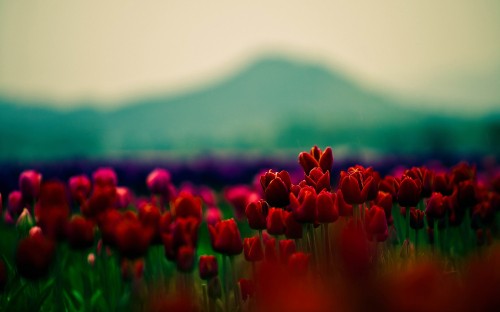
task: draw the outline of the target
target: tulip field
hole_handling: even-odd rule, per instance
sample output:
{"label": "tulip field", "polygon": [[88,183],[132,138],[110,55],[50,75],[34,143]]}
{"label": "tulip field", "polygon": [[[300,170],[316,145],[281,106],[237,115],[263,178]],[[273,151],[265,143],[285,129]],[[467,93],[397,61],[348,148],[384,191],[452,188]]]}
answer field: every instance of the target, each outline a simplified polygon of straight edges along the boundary
{"label": "tulip field", "polygon": [[45,178],[44,172],[26,168],[16,178],[15,187],[0,195],[0,311],[204,311],[208,312],[257,311],[499,311],[500,305],[500,169],[478,170],[475,164],[462,161],[450,166],[435,164],[404,167],[395,165],[381,173],[376,166],[351,165],[334,171],[334,154],[330,146],[323,150],[315,146],[311,150],[299,153],[295,165],[299,175],[280,168],[263,168],[253,173],[254,179],[242,184],[207,185],[189,181],[179,184],[167,168],[156,168],[142,178],[142,187],[120,184],[121,177],[113,167],[101,166],[88,176],[83,172],[68,178]]}

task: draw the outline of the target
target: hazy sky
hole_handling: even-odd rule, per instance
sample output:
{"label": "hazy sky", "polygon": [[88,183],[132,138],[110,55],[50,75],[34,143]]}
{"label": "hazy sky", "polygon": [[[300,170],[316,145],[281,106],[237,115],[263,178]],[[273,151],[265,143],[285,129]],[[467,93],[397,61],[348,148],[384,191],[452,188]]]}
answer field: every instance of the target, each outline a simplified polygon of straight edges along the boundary
{"label": "hazy sky", "polygon": [[102,100],[111,105],[127,97],[163,91],[177,92],[201,85],[228,74],[265,52],[278,52],[323,64],[334,70],[341,70],[369,87],[411,96],[445,99],[451,103],[473,101],[477,103],[500,102],[500,34],[500,1],[427,0],[409,1],[291,1],[233,1],[167,1],[87,0],[83,1],[53,0],[0,0],[0,94],[29,97],[42,97],[62,103],[89,99]]}

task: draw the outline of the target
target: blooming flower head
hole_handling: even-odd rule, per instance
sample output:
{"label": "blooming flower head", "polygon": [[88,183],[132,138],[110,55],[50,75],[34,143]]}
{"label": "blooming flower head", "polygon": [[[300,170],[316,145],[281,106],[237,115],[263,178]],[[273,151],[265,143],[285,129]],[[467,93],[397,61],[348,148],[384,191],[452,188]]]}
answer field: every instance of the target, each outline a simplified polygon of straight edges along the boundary
{"label": "blooming flower head", "polygon": [[215,251],[227,255],[235,255],[240,254],[243,250],[243,246],[241,236],[237,224],[233,218],[227,220],[223,220],[214,225],[209,225],[209,230],[212,246]]}

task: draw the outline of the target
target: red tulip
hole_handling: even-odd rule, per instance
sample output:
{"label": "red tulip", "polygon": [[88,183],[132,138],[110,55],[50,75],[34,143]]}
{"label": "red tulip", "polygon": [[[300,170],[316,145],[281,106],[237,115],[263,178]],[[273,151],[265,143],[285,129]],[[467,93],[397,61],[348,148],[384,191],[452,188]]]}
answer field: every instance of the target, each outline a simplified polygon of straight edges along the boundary
{"label": "red tulip", "polygon": [[221,210],[217,207],[208,207],[205,213],[205,220],[207,223],[208,224],[215,225],[215,224],[223,219],[223,216]]}
{"label": "red tulip", "polygon": [[417,179],[413,179],[408,176],[404,176],[400,184],[398,194],[398,202],[400,206],[405,207],[415,207],[420,200],[422,186],[421,185],[421,181]]}
{"label": "red tulip", "polygon": [[73,248],[78,249],[84,249],[88,248],[92,246],[94,242],[94,222],[87,220],[80,216],[75,215],[71,219],[68,224],[67,229],[67,237],[69,245]]}
{"label": "red tulip", "polygon": [[[162,215],[159,208],[154,205],[147,203],[143,203],[145,204],[139,205],[138,214],[138,218],[142,225],[149,228],[153,231],[155,240],[158,244],[161,241],[160,236],[161,231],[160,226]],[[167,227],[169,227],[171,219],[166,220],[168,224]],[[170,217],[170,213],[168,213],[168,218]]]}
{"label": "red tulip", "polygon": [[15,260],[18,273],[24,278],[34,280],[44,277],[48,274],[55,252],[55,246],[53,242],[41,235],[31,237],[27,237],[19,242],[16,252]]}
{"label": "red tulip", "polygon": [[255,286],[253,282],[253,281],[246,279],[239,279],[238,283],[241,291],[242,299],[244,301],[246,301],[249,297],[253,297],[253,296],[255,292]]}
{"label": "red tulip", "polygon": [[81,203],[89,196],[91,189],[91,182],[89,178],[85,175],[77,175],[79,176],[74,176],[69,179],[69,186],[70,192],[72,199],[76,202]]}
{"label": "red tulip", "polygon": [[385,176],[384,179],[379,182],[379,190],[387,193],[391,194],[393,201],[396,201],[399,187],[399,182],[392,176]]}
{"label": "red tulip", "polygon": [[142,257],[146,254],[150,243],[153,237],[153,232],[151,229],[143,227],[138,219],[125,219],[125,218],[116,225],[114,230],[116,245],[121,255],[126,258],[135,259]]}
{"label": "red tulip", "polygon": [[323,191],[321,190],[326,189],[328,191],[332,190],[331,189],[330,180],[330,173],[329,171],[323,172],[321,168],[320,167],[316,167],[311,170],[305,177],[305,181],[308,185],[313,187],[318,192]]}
{"label": "red tulip", "polygon": [[440,193],[434,192],[431,196],[427,201],[427,206],[425,212],[426,215],[431,218],[436,219],[440,219],[444,218],[446,211],[446,207],[445,207],[443,202],[444,196]]}
{"label": "red tulip", "polygon": [[263,252],[261,243],[259,237],[251,237],[249,238],[245,238],[243,242],[244,255],[246,260],[250,262],[254,262],[263,260],[264,256],[264,252]]}
{"label": "red tulip", "polygon": [[166,169],[156,168],[147,176],[146,183],[151,193],[161,195],[168,194],[170,190],[171,180],[171,175]]}
{"label": "red tulip", "polygon": [[379,191],[377,196],[375,200],[374,199],[374,204],[384,209],[385,215],[386,213],[386,218],[388,221],[392,219],[392,203],[393,203],[392,199],[392,195],[390,193],[382,192],[384,191]]}
{"label": "red tulip", "polygon": [[284,210],[280,208],[270,208],[267,217],[267,232],[272,235],[280,235],[284,234],[285,230],[284,217],[283,212],[284,214]]}
{"label": "red tulip", "polygon": [[211,255],[202,255],[199,259],[199,274],[201,279],[204,280],[209,280],[217,276],[218,274],[218,268],[217,259],[215,256]]}
{"label": "red tulip", "polygon": [[316,205],[318,215],[317,216],[317,221],[320,223],[333,223],[338,219],[339,215],[338,209],[335,204],[336,198],[336,194],[325,191],[321,191],[317,196]]}
{"label": "red tulip", "polygon": [[388,228],[387,221],[384,209],[380,207],[376,206],[372,206],[367,212],[365,221],[366,223],[366,229],[368,234],[370,238],[375,240],[379,242],[387,240],[388,234]]}
{"label": "red tulip", "polygon": [[264,249],[265,259],[267,262],[276,263],[278,259],[278,256],[276,248],[276,239],[272,237],[266,237],[268,238],[264,238]]}
{"label": "red tulip", "polygon": [[289,203],[289,195],[291,186],[291,182],[290,177],[288,172],[284,170],[278,173],[277,173],[270,170],[260,177],[261,186],[264,192],[265,198],[269,205],[273,207],[286,207]]}
{"label": "red tulip", "polygon": [[80,208],[82,215],[89,218],[97,218],[99,214],[100,214],[109,209],[114,209],[116,205],[117,196],[116,191],[116,187],[112,186],[107,186],[105,187],[100,187],[94,188],[92,195],[86,203],[82,204]]}
{"label": "red tulip", "polygon": [[414,208],[410,208],[410,227],[413,229],[417,229],[415,230],[422,229],[424,226],[424,215],[425,215],[424,211],[419,210]]}
{"label": "red tulip", "polygon": [[9,194],[7,207],[8,211],[11,215],[12,216],[18,216],[22,211],[24,207],[24,205],[21,192],[19,191],[14,191]]}
{"label": "red tulip", "polygon": [[316,146],[314,146],[309,153],[303,152],[299,154],[299,162],[303,169],[307,175],[312,169],[316,167],[320,167],[323,172],[331,171],[333,164],[334,159],[332,149],[328,146],[323,152]]}
{"label": "red tulip", "polygon": [[193,247],[189,245],[184,245],[179,248],[177,252],[177,257],[176,262],[178,271],[187,273],[191,272],[194,268],[195,251]]}
{"label": "red tulip", "polygon": [[466,162],[461,162],[452,168],[452,174],[451,172],[452,177],[451,179],[454,184],[457,185],[461,182],[468,180],[474,180],[476,176],[476,166],[474,165],[470,165]]}
{"label": "red tulip", "polygon": [[173,213],[176,217],[181,218],[193,217],[201,221],[202,215],[202,202],[200,198],[196,197],[189,193],[181,193],[175,200],[172,209]]}
{"label": "red tulip", "polygon": [[361,196],[361,187],[358,179],[353,175],[345,174],[343,178],[341,174],[340,188],[342,192],[345,202],[349,204],[354,205],[360,204],[364,202],[363,198]]}
{"label": "red tulip", "polygon": [[442,173],[435,174],[433,188],[434,192],[438,192],[442,194],[447,196],[452,194],[453,190],[453,184],[450,177],[447,173],[444,172]]}
{"label": "red tulip", "polygon": [[128,208],[132,201],[133,197],[132,192],[126,187],[116,187],[116,196],[117,194],[116,203],[116,207],[119,209],[124,210]]}
{"label": "red tulip", "polygon": [[175,250],[184,245],[189,245],[195,247],[198,241],[198,234],[200,223],[201,221],[193,217],[187,218],[178,218],[172,223],[171,227],[171,231],[173,235],[173,242]]}
{"label": "red tulip", "polygon": [[233,218],[227,220],[223,220],[214,225],[216,226],[209,225],[209,230],[212,246],[215,251],[227,255],[235,255],[240,254],[243,250],[243,246],[241,236],[237,225]]}
{"label": "red tulip", "polygon": [[302,187],[297,198],[292,192],[290,195],[290,206],[292,210],[294,217],[297,222],[304,223],[313,223],[316,221],[317,215],[316,201],[317,197],[315,189],[309,186],[304,186],[306,187]]}
{"label": "red tulip", "polygon": [[38,225],[42,228],[44,234],[53,239],[61,239],[65,237],[67,224],[70,214],[65,185],[59,182],[45,182],[41,187],[40,194],[35,207],[35,214]]}
{"label": "red tulip", "polygon": [[112,168],[106,167],[101,167],[103,168],[98,168],[93,174],[93,178],[94,184],[96,188],[105,187],[116,187],[117,185],[117,177],[115,172]]}
{"label": "red tulip", "polygon": [[245,212],[250,228],[256,230],[261,230],[266,228],[266,218],[268,213],[269,205],[263,200],[259,200],[249,203],[246,208]]}
{"label": "red tulip", "polygon": [[40,191],[40,186],[42,178],[41,174],[34,170],[23,171],[20,175],[19,180],[19,188],[23,196],[23,198],[29,201],[37,198]]}

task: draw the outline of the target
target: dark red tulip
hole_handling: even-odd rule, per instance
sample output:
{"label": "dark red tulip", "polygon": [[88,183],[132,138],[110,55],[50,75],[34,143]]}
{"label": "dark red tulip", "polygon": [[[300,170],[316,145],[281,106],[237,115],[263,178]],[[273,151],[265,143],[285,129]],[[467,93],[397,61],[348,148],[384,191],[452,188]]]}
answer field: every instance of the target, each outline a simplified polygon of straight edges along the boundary
{"label": "dark red tulip", "polygon": [[476,175],[476,166],[474,165],[470,165],[466,162],[461,162],[452,168],[451,179],[454,184],[457,185],[461,182],[469,180],[474,180]]}
{"label": "dark red tulip", "polygon": [[92,195],[86,203],[82,204],[80,208],[82,215],[88,218],[97,218],[99,214],[100,214],[109,209],[114,209],[116,205],[117,196],[116,191],[116,187],[112,186],[107,187],[100,187],[94,188]]}
{"label": "dark red tulip", "polygon": [[431,196],[427,201],[427,206],[425,212],[426,215],[431,218],[436,219],[440,219],[444,218],[446,212],[446,208],[443,203],[444,197],[441,193],[434,192]]}
{"label": "dark red tulip", "polygon": [[19,177],[19,188],[22,194],[24,199],[31,201],[38,197],[40,191],[40,187],[42,179],[42,175],[34,170],[28,170],[22,172]]}
{"label": "dark red tulip", "polygon": [[297,197],[292,193],[290,193],[290,207],[293,213],[295,220],[300,223],[314,223],[317,218],[317,212],[316,203],[317,197],[315,189],[309,186],[305,186],[301,188],[301,189]]}
{"label": "dark red tulip", "polygon": [[289,203],[289,196],[291,185],[291,180],[288,172],[284,170],[278,173],[270,170],[260,177],[261,186],[264,192],[265,198],[269,205],[273,207],[286,207]]}
{"label": "dark red tulip", "polygon": [[284,234],[285,230],[284,210],[280,208],[270,208],[268,212],[267,219],[267,232],[272,235],[280,235]]}
{"label": "dark red tulip", "polygon": [[14,191],[9,194],[7,207],[8,211],[11,215],[12,216],[16,216],[20,215],[23,210],[24,206],[22,195],[20,191]]}
{"label": "dark red tulip", "polygon": [[179,248],[177,252],[177,257],[176,261],[177,269],[178,271],[188,273],[193,271],[195,262],[194,260],[195,258],[195,251],[193,247],[189,245],[184,245]]}
{"label": "dark red tulip", "polygon": [[112,246],[116,246],[115,232],[115,228],[117,224],[121,222],[122,218],[122,214],[118,211],[114,209],[109,209],[100,214],[98,220],[98,224],[101,235],[102,241],[107,245]]}
{"label": "dark red tulip", "polygon": [[328,146],[323,152],[316,146],[314,146],[309,153],[303,152],[299,154],[299,162],[303,169],[307,175],[312,169],[316,167],[320,167],[323,172],[331,171],[333,164],[334,159],[332,149]]}
{"label": "dark red tulip", "polygon": [[178,218],[172,223],[171,227],[171,231],[173,235],[173,240],[174,246],[176,250],[181,246],[185,245],[196,246],[198,241],[198,234],[200,223],[201,221],[193,217],[187,218]]}
{"label": "dark red tulip", "polygon": [[246,208],[245,212],[250,228],[256,230],[260,230],[265,229],[267,225],[266,218],[268,213],[269,205],[263,200],[260,200],[249,203]]}
{"label": "dark red tulip", "polygon": [[239,219],[243,217],[246,207],[251,203],[259,200],[260,196],[250,187],[246,185],[236,185],[234,186],[226,187],[224,190],[224,197],[229,204],[233,207],[235,214]]}
{"label": "dark red tulip", "polygon": [[70,214],[69,206],[67,199],[66,188],[64,184],[59,182],[50,181],[42,184],[39,197],[35,207],[35,213],[37,224],[41,227],[44,234],[53,239],[63,239],[66,234],[67,224]]}
{"label": "dark red tulip", "polygon": [[285,224],[285,234],[286,238],[291,239],[298,239],[302,238],[302,234],[303,228],[302,224],[296,221],[292,213],[286,211],[284,212]]}
{"label": "dark red tulip", "polygon": [[281,262],[286,264],[291,256],[293,254],[296,252],[296,248],[295,241],[291,239],[288,239],[284,240],[280,240],[279,243],[280,260]]}
{"label": "dark red tulip", "polygon": [[117,176],[115,172],[112,168],[106,167],[101,167],[103,168],[98,168],[93,174],[94,187],[98,188],[103,187],[116,187],[117,185]]}
{"label": "dark red tulip", "polygon": [[144,256],[146,253],[153,237],[153,230],[143,226],[138,219],[126,219],[124,218],[115,226],[114,233],[116,245],[122,257],[130,259],[136,259]]}
{"label": "dark red tulip", "polygon": [[379,242],[385,241],[388,236],[388,228],[387,221],[384,209],[380,207],[376,206],[372,206],[368,211],[365,218],[367,232],[370,238]]}
{"label": "dark red tulip", "polygon": [[246,260],[252,262],[260,261],[263,260],[264,256],[264,251],[262,250],[262,246],[259,237],[251,237],[249,238],[245,238],[243,242],[244,255]]}
{"label": "dark red tulip", "polygon": [[435,174],[433,188],[434,192],[438,192],[446,196],[451,195],[453,191],[453,185],[452,181],[450,177],[447,173],[444,172]]}
{"label": "dark red tulip", "polygon": [[374,204],[384,209],[385,215],[386,213],[386,218],[387,220],[391,219],[392,215],[392,207],[393,203],[392,196],[390,193],[382,192],[384,191],[379,191],[377,196],[375,200],[374,199]]}
{"label": "dark red tulip", "polygon": [[400,184],[398,194],[398,202],[400,206],[405,207],[413,207],[417,206],[417,205],[420,200],[422,186],[421,188],[421,181],[417,179],[413,179],[408,176],[404,176]]}
{"label": "dark red tulip", "polygon": [[305,177],[305,181],[308,185],[313,187],[318,192],[319,192],[324,189],[328,191],[332,190],[331,189],[330,180],[330,173],[329,171],[323,172],[321,168],[320,167],[316,167],[311,170]]}
{"label": "dark red tulip", "polygon": [[338,209],[335,203],[336,199],[336,195],[337,194],[325,191],[321,191],[317,196],[316,202],[317,214],[317,221],[320,223],[333,223],[338,219],[339,215]]}
{"label": "dark red tulip", "polygon": [[292,254],[291,254],[288,259],[288,267],[290,271],[290,273],[296,276],[303,276],[307,274],[309,266],[309,263],[310,255],[302,252],[296,252]]}
{"label": "dark red tulip", "polygon": [[245,301],[249,298],[254,296],[255,290],[255,286],[252,280],[244,279],[239,279],[238,283],[239,285],[240,291],[241,289],[242,300]]}
{"label": "dark red tulip", "polygon": [[189,193],[182,193],[175,199],[172,210],[175,217],[180,218],[193,217],[201,221],[202,215],[202,202],[200,197],[196,197]]}
{"label": "dark red tulip", "polygon": [[355,205],[360,204],[364,202],[363,198],[361,196],[361,187],[358,180],[355,176],[346,174],[344,177],[341,177],[340,188],[342,192],[344,201],[351,205]]}
{"label": "dark red tulip", "polygon": [[82,203],[85,199],[86,200],[90,193],[91,189],[91,182],[89,178],[85,175],[78,175],[70,178],[68,183],[71,196],[72,200],[73,200],[78,203]]}
{"label": "dark red tulip", "polygon": [[239,229],[234,219],[230,218],[232,219],[224,220],[219,222],[214,226],[210,225],[208,226],[211,240],[212,248],[217,252],[227,255],[235,255],[240,254],[243,250],[243,246],[241,237]]}
{"label": "dark red tulip", "polygon": [[199,274],[201,279],[204,280],[209,280],[217,276],[218,274],[218,267],[217,258],[213,255],[202,255],[199,259]]}
{"label": "dark red tulip", "polygon": [[17,248],[15,259],[17,271],[23,278],[34,280],[44,277],[48,274],[55,252],[55,243],[41,235],[37,235],[32,237],[28,237],[20,241]]}
{"label": "dark red tulip", "polygon": [[94,223],[80,216],[75,215],[71,219],[68,224],[67,229],[67,237],[69,245],[73,248],[78,249],[85,249],[91,247],[94,243]]}
{"label": "dark red tulip", "polygon": [[411,209],[410,207],[410,227],[417,230],[422,229],[424,226],[424,215],[425,215],[424,211],[416,209],[412,207]]}
{"label": "dark red tulip", "polygon": [[421,196],[426,198],[430,197],[433,191],[434,187],[434,172],[424,167],[421,168],[422,172],[422,192]]}
{"label": "dark red tulip", "polygon": [[392,198],[394,202],[397,200],[397,195],[399,188],[399,182],[392,176],[388,176],[383,177],[385,178],[379,182],[379,190],[387,193],[391,194]]}

